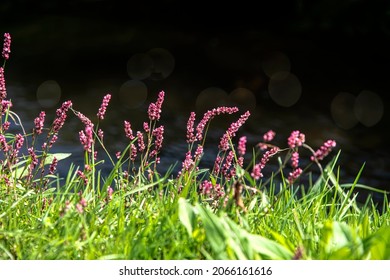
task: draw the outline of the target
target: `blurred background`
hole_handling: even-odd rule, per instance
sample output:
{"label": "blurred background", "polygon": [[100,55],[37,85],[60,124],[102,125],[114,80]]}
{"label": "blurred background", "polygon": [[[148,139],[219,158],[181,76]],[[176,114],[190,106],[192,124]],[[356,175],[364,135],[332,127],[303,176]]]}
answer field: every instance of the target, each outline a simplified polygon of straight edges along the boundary
{"label": "blurred background", "polygon": [[[157,2],[88,0],[80,1],[49,1],[3,0],[0,4],[0,32],[10,32],[12,37],[11,56],[6,66],[6,78],[8,93],[14,104],[13,110],[18,113],[27,128],[32,128],[34,119],[42,109],[54,118],[54,111],[64,100],[72,99],[75,109],[94,119],[104,94],[111,93],[113,97],[101,127],[105,130],[106,140],[113,152],[124,147],[126,142],[123,132],[123,120],[130,120],[135,130],[141,130],[149,102],[154,102],[160,89],[167,93],[161,123],[165,125],[164,151],[161,166],[166,168],[177,161],[181,164],[186,152],[185,131],[189,113],[194,110],[199,118],[208,109],[223,105],[236,105],[242,113],[250,109],[252,116],[238,134],[248,136],[249,144],[253,145],[262,140],[262,134],[272,128],[277,134],[276,143],[284,147],[291,131],[297,129],[306,134],[307,143],[316,149],[327,139],[335,139],[341,152],[341,182],[352,182],[362,165],[366,164],[360,182],[378,188],[390,190],[389,113],[388,103],[390,66],[390,1],[332,0],[251,1],[227,2],[162,0]],[[72,160],[82,164],[82,147],[79,143],[77,131],[83,128],[75,117],[70,117],[60,134],[60,142],[55,149],[74,153]],[[238,116],[217,119],[210,129],[205,161],[213,164],[216,144],[230,122],[237,120]]]}

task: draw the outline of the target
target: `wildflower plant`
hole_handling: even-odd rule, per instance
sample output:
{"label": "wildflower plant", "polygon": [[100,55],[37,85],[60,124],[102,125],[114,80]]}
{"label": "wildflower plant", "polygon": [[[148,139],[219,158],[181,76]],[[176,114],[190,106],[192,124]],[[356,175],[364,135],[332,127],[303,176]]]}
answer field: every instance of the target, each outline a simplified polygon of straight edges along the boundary
{"label": "wildflower plant", "polygon": [[[316,150],[310,146],[303,131],[293,130],[283,145],[275,143],[275,131],[269,130],[252,143],[240,131],[250,117],[250,111],[240,112],[237,107],[217,107],[207,111],[197,120],[196,112],[190,112],[183,141],[187,142],[187,150],[182,156],[179,173],[173,174],[173,168],[161,175],[158,169],[164,144],[164,125],[160,124],[166,92],[160,91],[155,102],[150,103],[147,112],[148,119],[141,125],[123,120],[123,137],[128,143],[121,151],[109,151],[105,144],[104,130],[99,126],[105,119],[112,95],[107,92],[93,117],[84,115],[71,100],[64,101],[56,111],[53,121],[43,110],[34,118],[32,131],[25,131],[17,114],[12,111],[13,105],[7,94],[5,78],[5,66],[11,54],[11,35],[5,33],[2,56],[4,60],[0,73],[0,258],[15,259],[135,259],[168,259],[172,258],[201,259],[213,258],[228,259],[245,259],[356,258],[390,258],[389,242],[382,246],[377,240],[390,240],[390,217],[387,200],[384,201],[384,216],[380,215],[367,204],[360,210],[352,193],[360,173],[346,194],[333,171],[337,157],[323,165],[324,160],[337,145],[331,138]],[[77,118],[83,126],[77,135],[84,158],[83,166],[70,165],[68,174],[63,179],[58,173],[58,166],[70,153],[52,153],[51,149],[61,135],[61,131],[70,117]],[[214,147],[216,155],[212,168],[205,168],[202,163],[208,130],[213,119],[228,115],[238,115],[221,136],[218,145]],[[318,181],[308,188],[308,192],[300,201],[295,195],[294,187],[300,184],[299,179],[309,171],[312,165],[317,166],[320,173]],[[346,250],[354,242],[362,242],[364,250],[358,253]],[[348,242],[334,249],[330,241],[342,235]],[[103,174],[100,168],[105,158],[112,167],[108,174]],[[266,175],[271,161],[277,163],[277,169]],[[309,207],[314,207],[316,218],[307,214]],[[356,236],[364,232],[360,239],[349,240],[350,236]],[[277,180],[282,190],[278,194],[275,190]],[[323,242],[313,242],[319,236],[324,236]],[[343,224],[354,217],[351,227]],[[304,221],[309,228],[301,228]],[[335,221],[330,221],[328,217],[335,217]],[[315,186],[321,192],[314,192]]]}

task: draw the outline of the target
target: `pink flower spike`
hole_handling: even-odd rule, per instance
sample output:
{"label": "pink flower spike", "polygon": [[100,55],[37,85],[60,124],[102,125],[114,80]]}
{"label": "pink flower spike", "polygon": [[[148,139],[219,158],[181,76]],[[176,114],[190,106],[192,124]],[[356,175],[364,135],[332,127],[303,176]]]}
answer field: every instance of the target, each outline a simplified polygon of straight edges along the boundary
{"label": "pink flower spike", "polygon": [[11,52],[11,47],[10,49],[11,43],[11,37],[9,33],[4,33],[4,43],[3,48],[2,55],[5,60],[7,60],[9,59],[9,55]]}
{"label": "pink flower spike", "polygon": [[104,96],[102,103],[98,111],[97,115],[99,119],[99,120],[103,120],[104,118],[104,116],[106,112],[107,107],[111,98],[111,96],[112,95],[108,94]]}
{"label": "pink flower spike", "polygon": [[133,134],[133,131],[132,131],[130,122],[126,121],[124,121],[124,128],[126,137],[130,139],[131,140],[133,140],[135,138]]}
{"label": "pink flower spike", "polygon": [[294,152],[291,157],[291,165],[294,169],[298,168],[299,162],[299,154],[298,152]]}
{"label": "pink flower spike", "polygon": [[255,180],[259,180],[258,179],[263,177],[263,175],[261,172],[264,168],[271,157],[275,155],[275,154],[279,152],[279,148],[278,147],[274,147],[272,148],[266,152],[264,154],[260,162],[261,163],[256,164],[253,168],[251,175]]}
{"label": "pink flower spike", "polygon": [[194,134],[194,128],[195,116],[196,116],[195,112],[191,112],[190,116],[187,123],[187,141],[188,143],[192,143],[196,141],[196,138]]}
{"label": "pink flower spike", "polygon": [[53,174],[55,173],[58,162],[57,158],[55,157],[54,156],[52,163],[50,165],[49,170],[49,174]]}
{"label": "pink flower spike", "polygon": [[295,169],[291,172],[289,174],[288,180],[291,185],[302,173],[303,172],[301,168],[297,168]]}
{"label": "pink flower spike", "polygon": [[84,150],[90,152],[93,150],[91,149],[94,141],[93,138],[93,127],[91,126],[86,126],[85,129],[85,134],[83,130],[79,132],[79,136],[81,144],[84,146]]}
{"label": "pink flower spike", "polygon": [[150,120],[153,121],[153,120],[158,121],[160,118],[162,104],[164,100],[164,95],[165,95],[164,91],[161,91],[158,96],[156,103],[152,103],[149,105],[148,114]]}
{"label": "pink flower spike", "polygon": [[236,135],[236,133],[240,127],[244,124],[249,117],[250,116],[250,112],[248,111],[241,115],[240,117],[237,121],[231,124],[229,128],[221,138],[219,146],[219,149],[222,151],[227,151],[229,148],[229,139],[230,139]]}
{"label": "pink flower spike", "polygon": [[203,137],[203,133],[206,126],[208,122],[212,120],[215,116],[223,114],[232,114],[240,110],[236,107],[219,107],[208,111],[205,113],[202,119],[198,124],[196,128],[196,140],[202,141]]}
{"label": "pink flower spike", "polygon": [[332,140],[327,140],[315,153],[311,158],[312,161],[319,160],[321,160],[327,156],[332,150],[336,145],[336,141]]}
{"label": "pink flower spike", "polygon": [[246,152],[246,146],[247,138],[246,136],[242,136],[239,140],[238,147],[238,154],[242,156],[244,156]]}
{"label": "pink flower spike", "polygon": [[270,130],[263,135],[263,139],[265,142],[269,142],[273,140],[276,134],[273,130]]}
{"label": "pink flower spike", "polygon": [[0,101],[2,101],[7,98],[6,85],[4,75],[4,71],[3,67],[0,67]]}
{"label": "pink flower spike", "polygon": [[44,124],[45,116],[45,112],[43,111],[42,110],[37,118],[35,118],[34,123],[35,124],[34,133],[38,135],[42,133],[42,131]]}
{"label": "pink flower spike", "polygon": [[301,132],[297,130],[292,132],[288,139],[288,144],[291,149],[293,149],[296,147],[302,146],[305,141],[305,136],[303,133],[299,133]]}

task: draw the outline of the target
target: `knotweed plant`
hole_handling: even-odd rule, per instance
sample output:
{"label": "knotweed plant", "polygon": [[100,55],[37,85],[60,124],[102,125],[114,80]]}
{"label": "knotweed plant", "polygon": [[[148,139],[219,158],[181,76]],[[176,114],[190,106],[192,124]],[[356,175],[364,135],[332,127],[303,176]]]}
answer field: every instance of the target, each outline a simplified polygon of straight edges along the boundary
{"label": "knotweed plant", "polygon": [[[141,126],[124,119],[122,130],[128,145],[121,151],[110,151],[106,148],[104,132],[99,126],[104,120],[112,96],[109,92],[104,96],[95,116],[85,116],[70,99],[62,103],[51,121],[44,110],[35,117],[32,131],[25,130],[7,94],[5,68],[11,54],[11,35],[5,33],[2,55],[4,60],[0,73],[0,259],[265,259],[390,258],[390,215],[387,198],[384,199],[382,214],[369,201],[359,206],[353,192],[358,185],[357,180],[347,186],[339,183],[339,172],[334,172],[338,155],[333,159],[323,164],[325,158],[330,155],[336,146],[335,140],[329,138],[317,150],[310,146],[303,132],[294,129],[283,144],[274,143],[275,131],[266,131],[255,143],[249,143],[248,137],[239,132],[251,115],[249,111],[242,112],[236,107],[217,107],[206,111],[198,120],[195,111],[189,114],[186,133],[182,140],[187,142],[187,150],[181,159],[180,171],[175,175],[171,169],[161,175],[158,169],[164,144],[164,125],[160,123],[165,95],[164,91],[159,92],[155,101],[148,106],[147,119]],[[77,135],[84,158],[83,166],[71,165],[66,176],[62,178],[57,171],[61,160],[72,155],[68,153],[53,153],[52,149],[70,117],[77,118],[83,126]],[[228,126],[215,147],[216,157],[212,168],[205,168],[202,162],[208,131],[214,118],[222,118],[228,115],[236,115],[236,120]],[[317,167],[320,175],[317,181],[309,184],[300,197],[295,194],[302,176],[311,172],[311,166]],[[104,160],[108,160],[112,168],[108,174],[103,174],[101,167]],[[277,169],[268,176],[271,161],[276,162]]]}

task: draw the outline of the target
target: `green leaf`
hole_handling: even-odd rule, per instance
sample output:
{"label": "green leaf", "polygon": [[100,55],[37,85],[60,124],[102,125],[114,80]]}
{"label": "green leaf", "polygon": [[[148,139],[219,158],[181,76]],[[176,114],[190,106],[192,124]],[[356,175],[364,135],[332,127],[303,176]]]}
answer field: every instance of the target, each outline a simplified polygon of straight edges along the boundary
{"label": "green leaf", "polygon": [[185,228],[186,228],[189,235],[192,236],[196,218],[195,212],[193,206],[189,203],[183,198],[180,197],[178,201],[179,207],[179,219]]}
{"label": "green leaf", "polygon": [[71,156],[71,153],[57,153],[53,154],[48,154],[45,159],[44,164],[45,165],[51,164],[53,161],[54,157],[59,161],[60,161]]}
{"label": "green leaf", "polygon": [[390,258],[390,226],[382,226],[376,233],[369,238],[369,242],[370,259],[379,260],[389,260]]}

